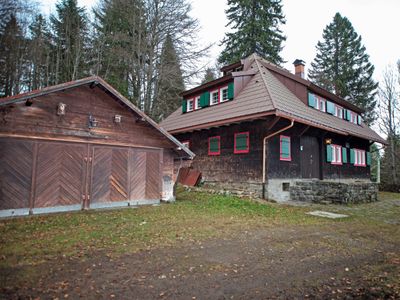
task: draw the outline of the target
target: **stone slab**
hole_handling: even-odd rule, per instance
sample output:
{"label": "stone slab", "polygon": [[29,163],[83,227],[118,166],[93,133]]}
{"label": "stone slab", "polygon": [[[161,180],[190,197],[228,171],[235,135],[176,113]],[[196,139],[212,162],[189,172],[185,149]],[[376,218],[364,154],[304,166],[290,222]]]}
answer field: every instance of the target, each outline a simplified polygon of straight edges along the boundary
{"label": "stone slab", "polygon": [[307,214],[315,216],[328,218],[333,219],[343,218],[348,217],[348,215],[335,213],[323,211],[312,211],[307,213],[305,214]]}

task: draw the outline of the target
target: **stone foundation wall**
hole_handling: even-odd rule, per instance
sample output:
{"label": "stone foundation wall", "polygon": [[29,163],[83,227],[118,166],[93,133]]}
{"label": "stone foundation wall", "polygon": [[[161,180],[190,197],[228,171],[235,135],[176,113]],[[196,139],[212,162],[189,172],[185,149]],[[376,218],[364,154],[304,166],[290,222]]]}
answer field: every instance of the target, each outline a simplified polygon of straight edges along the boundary
{"label": "stone foundation wall", "polygon": [[299,181],[289,187],[291,201],[292,200],[313,202],[316,203],[323,203],[328,202],[342,204],[372,202],[377,201],[378,185],[371,182],[353,182],[343,183],[331,181],[321,181],[316,180],[312,181]]}
{"label": "stone foundation wall", "polygon": [[258,182],[221,182],[205,181],[202,187],[209,190],[214,190],[222,194],[231,194],[241,196],[247,196],[253,198],[262,198],[262,193],[263,189],[262,187],[262,183]]}

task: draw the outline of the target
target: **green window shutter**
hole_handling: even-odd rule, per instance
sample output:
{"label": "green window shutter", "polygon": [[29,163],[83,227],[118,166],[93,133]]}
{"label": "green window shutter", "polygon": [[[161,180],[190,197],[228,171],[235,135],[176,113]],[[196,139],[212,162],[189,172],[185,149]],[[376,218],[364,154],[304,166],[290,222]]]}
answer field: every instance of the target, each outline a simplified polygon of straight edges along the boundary
{"label": "green window shutter", "polygon": [[240,151],[247,151],[249,148],[249,142],[248,144],[249,134],[247,133],[240,133],[235,135],[235,152]]}
{"label": "green window shutter", "polygon": [[280,158],[283,159],[290,159],[290,138],[288,137],[281,137],[280,140]]}
{"label": "green window shutter", "polygon": [[333,115],[335,111],[335,107],[334,103],[333,103],[329,101],[327,101],[326,104],[326,112]]}
{"label": "green window shutter", "polygon": [[210,100],[210,94],[208,91],[201,94],[200,99],[200,105],[201,107],[205,107],[209,106]]}
{"label": "green window shutter", "polygon": [[234,83],[232,82],[228,84],[228,98],[229,100],[233,100],[234,96]]}
{"label": "green window shutter", "polygon": [[316,102],[315,99],[315,95],[311,93],[308,93],[308,105],[311,107],[315,107]]}
{"label": "green window shutter", "polygon": [[350,163],[353,164],[355,163],[355,153],[354,149],[350,149]]}
{"label": "green window shutter", "polygon": [[369,167],[371,164],[371,153],[370,152],[366,152],[366,162]]}
{"label": "green window shutter", "polygon": [[184,99],[182,101],[182,113],[188,112],[187,111],[187,101],[188,100]]}
{"label": "green window shutter", "polygon": [[220,141],[219,137],[214,137],[209,139],[209,154],[219,154],[220,150]]}
{"label": "green window shutter", "polygon": [[342,163],[347,163],[347,149],[346,147],[342,147]]}
{"label": "green window shutter", "polygon": [[345,119],[348,121],[352,120],[351,119],[351,111],[346,109],[345,114]]}
{"label": "green window shutter", "polygon": [[331,145],[327,145],[326,148],[327,158],[327,162],[332,162],[332,147]]}
{"label": "green window shutter", "polygon": [[361,125],[362,119],[362,118],[359,114],[357,117],[357,121],[358,125]]}

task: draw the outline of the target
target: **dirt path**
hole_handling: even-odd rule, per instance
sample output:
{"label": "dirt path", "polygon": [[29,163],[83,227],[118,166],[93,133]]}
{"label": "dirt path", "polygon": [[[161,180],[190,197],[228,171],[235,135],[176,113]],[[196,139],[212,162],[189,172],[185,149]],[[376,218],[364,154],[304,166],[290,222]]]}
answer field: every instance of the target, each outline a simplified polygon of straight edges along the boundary
{"label": "dirt path", "polygon": [[216,239],[193,243],[183,242],[175,247],[141,252],[116,258],[109,257],[106,253],[95,253],[84,259],[72,259],[62,258],[35,266],[2,270],[0,277],[2,284],[0,291],[0,297],[10,299],[16,298],[66,299],[212,299],[301,299],[305,298],[318,299],[334,298],[343,299],[400,299],[400,247],[391,241],[379,238],[379,232],[363,232],[356,229],[348,230],[348,223],[336,223],[333,225],[316,228],[312,226],[259,229],[238,233],[225,239]]}

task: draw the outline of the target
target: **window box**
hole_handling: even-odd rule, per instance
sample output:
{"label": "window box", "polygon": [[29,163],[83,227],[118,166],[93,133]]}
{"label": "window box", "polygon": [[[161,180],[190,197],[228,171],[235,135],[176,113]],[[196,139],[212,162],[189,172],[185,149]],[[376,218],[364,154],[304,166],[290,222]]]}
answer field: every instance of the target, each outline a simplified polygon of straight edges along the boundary
{"label": "window box", "polygon": [[208,154],[209,156],[220,155],[220,136],[215,136],[213,137],[209,137],[208,142]]}
{"label": "window box", "polygon": [[237,154],[244,153],[248,153],[249,151],[249,132],[241,132],[239,133],[235,133],[234,138],[234,153]]}
{"label": "window box", "polygon": [[285,161],[291,161],[291,140],[289,136],[285,136],[281,135],[280,138],[280,160]]}

